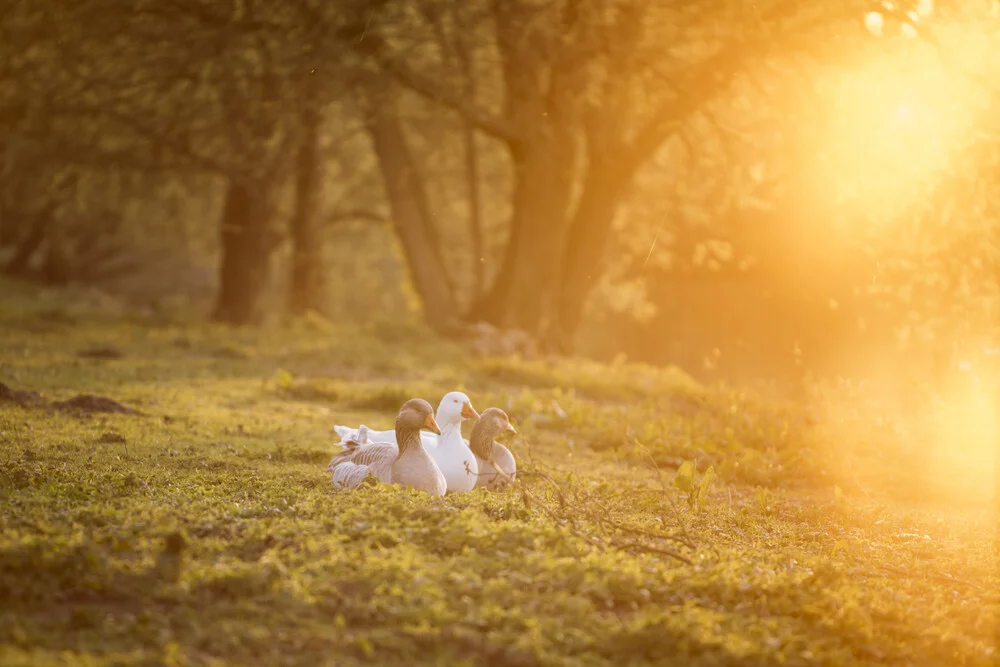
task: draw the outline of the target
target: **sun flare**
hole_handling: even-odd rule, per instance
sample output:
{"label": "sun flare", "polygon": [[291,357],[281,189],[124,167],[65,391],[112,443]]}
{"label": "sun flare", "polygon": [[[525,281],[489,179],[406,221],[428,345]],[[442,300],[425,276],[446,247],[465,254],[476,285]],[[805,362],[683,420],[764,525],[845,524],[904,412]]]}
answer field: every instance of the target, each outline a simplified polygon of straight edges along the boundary
{"label": "sun flare", "polygon": [[908,54],[866,63],[862,66],[835,74],[830,88],[832,103],[828,113],[823,151],[823,179],[834,202],[864,211],[866,220],[890,220],[924,192],[928,185],[948,169],[951,158],[962,148],[976,119],[978,101],[969,81],[957,76],[930,54]]}

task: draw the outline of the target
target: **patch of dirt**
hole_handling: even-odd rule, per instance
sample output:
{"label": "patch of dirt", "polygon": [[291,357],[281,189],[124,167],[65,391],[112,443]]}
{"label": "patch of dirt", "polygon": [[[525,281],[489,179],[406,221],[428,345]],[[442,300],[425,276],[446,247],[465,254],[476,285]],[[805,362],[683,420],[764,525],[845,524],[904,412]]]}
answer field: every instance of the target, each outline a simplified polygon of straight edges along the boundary
{"label": "patch of dirt", "polygon": [[142,415],[139,411],[125,406],[110,398],[87,394],[78,395],[65,401],[60,401],[47,404],[43,397],[38,392],[29,390],[16,390],[3,383],[0,383],[0,404],[13,403],[23,407],[32,407],[39,408],[50,407],[58,410],[71,411],[79,413],[111,413],[133,415]]}
{"label": "patch of dirt", "polygon": [[0,383],[0,403],[14,403],[22,407],[32,407],[40,405],[44,402],[41,396],[38,392],[27,390],[15,390],[3,383]]}
{"label": "patch of dirt", "polygon": [[57,409],[92,413],[96,412],[105,413],[130,414],[130,415],[139,414],[138,411],[126,407],[114,400],[104,397],[86,394],[82,394],[67,400],[53,403],[52,406]]}

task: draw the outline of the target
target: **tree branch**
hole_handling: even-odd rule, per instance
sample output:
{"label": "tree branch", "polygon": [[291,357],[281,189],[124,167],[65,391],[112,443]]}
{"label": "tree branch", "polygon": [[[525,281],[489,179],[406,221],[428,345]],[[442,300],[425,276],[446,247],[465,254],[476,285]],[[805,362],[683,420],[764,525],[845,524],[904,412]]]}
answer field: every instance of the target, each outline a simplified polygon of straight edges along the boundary
{"label": "tree branch", "polygon": [[514,126],[501,117],[494,116],[477,108],[473,102],[460,93],[441,84],[437,80],[416,71],[396,57],[388,54],[384,41],[377,35],[372,34],[370,27],[365,24],[349,26],[339,32],[342,41],[350,45],[355,52],[374,61],[379,68],[403,87],[460,115],[484,133],[508,144],[515,144],[520,141],[520,137]]}
{"label": "tree branch", "polygon": [[[83,116],[103,117],[120,124],[135,134],[141,139],[150,143],[155,147],[180,157],[194,166],[215,173],[231,177],[238,173],[234,166],[201,154],[192,147],[190,143],[156,130],[141,123],[136,116],[120,112],[108,107],[90,107],[81,105],[65,106],[52,105],[47,108],[48,113],[73,119]],[[109,154],[116,153],[123,155],[130,151],[103,151],[99,149],[95,152]]]}
{"label": "tree branch", "polygon": [[714,54],[688,69],[684,77],[687,83],[677,86],[674,80],[654,66],[647,64],[650,72],[678,90],[678,96],[663,104],[641,128],[630,143],[631,159],[640,162],[657,150],[664,140],[685,123],[709,101],[727,89],[733,78],[742,70],[747,61],[760,58],[778,49],[808,50],[818,44],[814,39],[798,45],[794,44],[804,31],[829,24],[833,21],[855,18],[859,9],[850,5],[838,8],[836,13],[815,17],[805,25],[796,22],[783,29],[781,35],[776,35],[765,28],[773,22],[789,18],[788,13],[794,12],[797,6],[793,1],[781,2],[758,18],[758,25],[766,27],[757,30],[750,38],[736,39],[721,48]]}

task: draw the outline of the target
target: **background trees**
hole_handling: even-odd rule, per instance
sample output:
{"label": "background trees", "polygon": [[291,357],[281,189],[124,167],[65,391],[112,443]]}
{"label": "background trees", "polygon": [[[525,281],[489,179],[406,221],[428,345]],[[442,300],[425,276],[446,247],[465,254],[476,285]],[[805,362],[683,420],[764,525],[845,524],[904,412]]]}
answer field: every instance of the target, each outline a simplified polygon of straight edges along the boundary
{"label": "background trees", "polygon": [[415,313],[443,333],[460,334],[475,320],[523,330],[552,350],[610,356],[618,353],[733,376],[843,372],[850,359],[937,349],[982,348],[991,338],[997,300],[997,227],[991,173],[996,161],[990,39],[997,26],[962,6],[914,5],[883,13],[880,39],[865,30],[866,3],[696,3],[674,8],[646,0],[583,2],[392,0],[376,2],[211,3],[200,0],[121,3],[87,0],[49,12],[20,0],[3,16],[0,68],[0,265],[7,274],[53,283],[92,283],[152,302],[183,294],[222,321],[249,325],[275,314],[316,311],[338,320],[410,319]]}

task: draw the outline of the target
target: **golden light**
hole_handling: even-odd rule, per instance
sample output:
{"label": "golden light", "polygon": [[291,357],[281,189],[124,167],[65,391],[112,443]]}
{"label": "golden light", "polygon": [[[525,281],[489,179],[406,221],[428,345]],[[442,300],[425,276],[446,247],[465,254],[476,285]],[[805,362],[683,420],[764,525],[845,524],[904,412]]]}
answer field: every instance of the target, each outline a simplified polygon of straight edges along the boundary
{"label": "golden light", "polygon": [[970,497],[987,497],[996,488],[997,444],[1000,440],[996,410],[997,400],[995,383],[991,386],[989,376],[983,377],[982,370],[970,365],[965,371],[968,377],[965,386],[953,386],[945,388],[933,410],[928,415],[928,435],[926,467],[928,476],[937,477],[938,483],[948,480],[954,494]]}
{"label": "golden light", "polygon": [[896,110],[896,117],[900,122],[905,123],[911,120],[913,116],[913,112],[911,106],[907,103],[904,102],[899,104]]}
{"label": "golden light", "polygon": [[926,190],[926,186],[947,171],[951,157],[961,148],[977,115],[976,102],[969,83],[948,70],[929,50],[914,49],[899,55],[889,55],[851,70],[834,73],[828,85],[832,102],[823,149],[824,160],[821,177],[833,203],[855,207],[869,220],[890,220]]}
{"label": "golden light", "polygon": [[867,29],[875,36],[881,36],[884,25],[884,20],[882,16],[879,12],[867,12],[865,19],[865,24]]}
{"label": "golden light", "polygon": [[[817,175],[823,184],[818,205],[834,207],[841,230],[893,253],[901,240],[948,247],[947,238],[914,238],[911,204],[938,212],[932,197],[949,200],[951,184],[968,172],[969,149],[986,124],[989,93],[968,69],[995,70],[1000,63],[987,47],[986,30],[981,24],[951,22],[937,31],[937,42],[923,41],[914,27],[935,20],[933,2],[921,0],[903,24],[891,17],[900,15],[892,2],[881,3],[886,13],[870,12],[863,19],[875,45],[861,58],[830,72],[819,84],[831,103],[825,115]],[[831,403],[826,406],[832,422],[843,422],[840,443],[856,436],[858,452],[899,452],[900,466],[919,473],[908,483],[917,496],[932,489],[967,499],[988,497],[996,488],[1000,428],[997,409],[1000,387],[996,364],[970,357],[969,362],[944,374],[948,381],[929,383],[922,375],[919,398],[914,398],[906,380],[909,369],[886,360],[887,368],[870,369],[881,389],[859,397],[855,403]],[[869,408],[893,428],[865,433],[862,418],[848,429],[844,416]],[[925,234],[959,234],[944,224]],[[995,331],[982,332],[995,345]]]}

